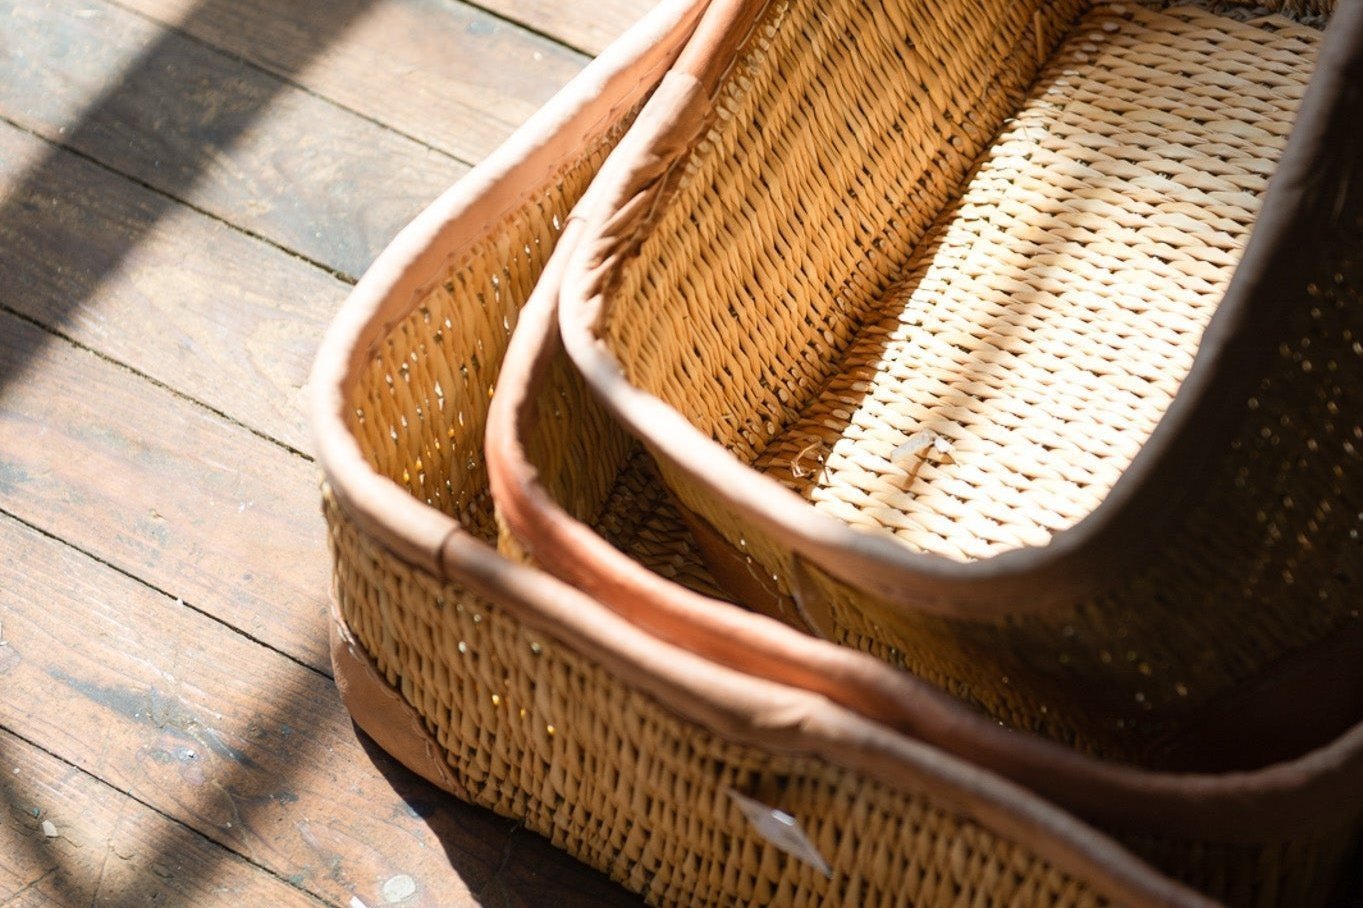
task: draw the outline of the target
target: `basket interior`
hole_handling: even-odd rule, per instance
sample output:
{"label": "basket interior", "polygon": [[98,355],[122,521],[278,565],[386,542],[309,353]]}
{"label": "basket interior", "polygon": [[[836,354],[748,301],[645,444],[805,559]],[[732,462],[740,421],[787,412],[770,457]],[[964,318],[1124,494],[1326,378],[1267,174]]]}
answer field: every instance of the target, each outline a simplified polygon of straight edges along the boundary
{"label": "basket interior", "polygon": [[482,239],[456,251],[403,317],[390,326],[370,350],[370,359],[351,390],[350,429],[375,471],[406,489],[416,499],[453,518],[469,533],[494,546],[499,535],[482,448],[490,401],[517,317],[546,264],[568,215],[622,130],[618,129],[583,151],[583,156],[530,189],[521,207],[489,228]]}
{"label": "basket interior", "polygon": [[[1080,513],[1139,443],[1107,422],[1148,424],[1176,383],[1206,312],[1205,304],[1172,327],[1156,312],[1139,327],[1169,342],[1113,382],[1149,385],[1141,407],[1090,408],[1069,422],[1046,415],[1052,396],[1018,382],[1008,347],[1043,328],[1061,257],[1084,244],[1126,185],[1120,171],[1091,204],[1076,204],[1047,174],[1090,175],[1061,153],[1086,144],[1054,122],[1057,94],[1091,107],[1075,68],[1092,73],[1117,41],[1098,19],[1080,25],[1028,96],[1038,46],[1057,43],[1081,3],[1067,0],[1024,15],[1007,2],[967,31],[978,45],[991,27],[1012,47],[995,69],[954,85],[900,79],[872,97],[849,104],[811,71],[784,111],[747,112],[752,126],[784,139],[766,118],[804,129],[821,106],[844,109],[830,126],[852,135],[836,162],[782,161],[767,147],[745,150],[732,169],[759,191],[793,202],[822,187],[826,196],[860,204],[833,217],[852,237],[804,229],[813,202],[786,209],[786,224],[747,220],[752,205],[703,195],[726,156],[719,136],[690,166],[689,196],[667,215],[706,241],[661,256],[738,257],[653,273],[647,249],[626,277],[640,309],[629,325],[611,324],[616,344],[651,334],[678,289],[663,279],[728,281],[716,292],[684,293],[686,325],[674,349],[644,344],[627,358],[634,379],[681,409],[744,458],[839,514],[958,552],[1000,544],[992,514],[945,528],[929,514],[906,532],[907,516],[950,502],[963,477],[994,462],[1038,496],[1057,499],[1050,475],[1030,476],[1013,455],[1045,466],[1041,452],[1056,451],[1085,470],[1085,481],[1064,480],[1069,514]],[[564,219],[617,137],[613,133],[543,185],[522,210],[452,261],[405,318],[389,328],[356,388],[351,428],[376,470],[491,543],[498,535],[481,452],[487,405],[517,312],[537,280]],[[530,443],[552,492],[575,514],[648,564],[714,592],[675,511],[651,479],[651,465],[569,376],[552,381],[563,401],[551,415],[578,428],[539,431]],[[1171,187],[1217,152],[1246,151],[1225,182],[1202,189],[1214,199],[1211,243],[1201,253],[1177,253],[1159,241],[1190,223],[1186,211],[1155,219],[1155,287],[1206,291],[1227,275],[1247,224],[1226,215],[1249,216],[1272,162],[1248,158],[1260,137],[1284,135],[1303,77],[1271,83],[1275,104],[1247,137],[1182,163],[1166,155],[1171,171],[1152,180]],[[1276,57],[1294,72],[1307,71],[1317,31],[1281,18],[1242,25],[1191,7],[1170,20],[1206,54],[1226,51],[1209,39],[1228,27],[1282,45]],[[924,351],[913,328],[929,302],[949,292],[981,301],[962,310],[979,336],[946,335],[941,351]],[[807,14],[803,29],[784,28],[830,67],[851,50],[847,17]],[[1012,443],[970,437],[967,400],[1021,427]],[[1019,524],[1010,538],[1033,537],[1057,526],[1060,504],[1037,510],[1015,501],[1001,504]],[[1058,209],[1060,226],[1077,236],[1025,271],[1026,246]],[[964,26],[947,12],[926,24],[869,16],[882,32],[929,28],[940,45]],[[935,125],[946,141],[928,154],[908,140],[908,128],[941,103],[949,106]],[[932,447],[907,466],[893,454],[907,437],[927,428],[952,445],[944,458]],[[1040,281],[1021,297],[979,266],[1005,249],[1010,281]],[[1005,198],[993,224],[978,214],[1011,184],[1036,192],[1033,206]],[[871,143],[888,141],[905,149],[915,166],[879,161]],[[1103,387],[1082,370],[1074,384],[1076,409]],[[1240,68],[1244,80],[1268,80],[1252,47]],[[763,357],[753,338],[800,354],[740,362],[739,355]],[[1033,399],[998,401],[999,381],[1022,384]],[[960,289],[942,286],[956,263],[943,249],[968,260]],[[711,235],[739,218],[746,242],[719,242]],[[1207,79],[1213,94],[1254,91],[1220,77]],[[972,222],[975,247],[960,249],[951,230]],[[1074,329],[1103,336],[1113,327],[1111,318]],[[869,46],[885,36],[865,27],[854,41]],[[957,189],[974,157],[981,157],[963,196]],[[687,210],[717,204],[727,209],[690,219]],[[1123,146],[1133,157],[1147,156],[1136,136]],[[771,282],[757,279],[784,262],[794,263]],[[1309,20],[1327,3],[1294,6]],[[991,143],[991,131],[1013,114],[1012,126]],[[1141,72],[1112,77],[1138,89]],[[928,215],[956,195],[935,227]],[[591,438],[589,453],[561,444]],[[720,299],[724,312],[691,312]],[[1094,120],[1121,118],[1119,110],[1093,113]],[[591,465],[589,469],[554,469],[552,463]],[[921,364],[933,352],[940,362],[934,371]],[[1084,433],[1079,416],[1102,429]],[[1085,443],[1103,453],[1074,454]],[[1098,313],[1111,317],[1119,296]],[[776,3],[777,18],[795,13]],[[1032,422],[1013,411],[1030,407]]]}
{"label": "basket interior", "polygon": [[[581,157],[545,178],[514,214],[491,226],[485,237],[453,256],[406,316],[391,326],[373,349],[369,363],[352,390],[351,429],[375,471],[406,489],[414,498],[456,519],[466,531],[512,556],[522,555],[512,539],[499,529],[482,451],[490,401],[518,313],[534,288],[571,209],[633,117],[630,113],[583,151]],[[548,490],[564,506],[646,567],[708,596],[724,598],[696,550],[691,536],[643,450],[588,395],[580,380],[560,362],[545,392],[550,403],[540,408],[538,428],[526,442]]]}
{"label": "basket interior", "polygon": [[890,536],[910,549],[968,562],[1047,541],[1091,512],[1129,465],[1178,389],[1238,261],[1315,62],[1318,14],[1294,19],[1231,6],[1100,4],[1082,15],[1079,2],[1007,3],[872,9],[856,4],[780,4],[717,102],[724,114],[687,162],[687,175],[639,254],[622,268],[614,298],[630,301],[599,327],[632,381],[672,405],[737,456],[851,526]]}
{"label": "basket interior", "polygon": [[[712,599],[726,600],[730,598],[709,572],[692,536],[646,450],[596,400],[566,357],[561,353],[552,360],[543,383],[532,391],[534,412],[521,442],[546,494],[575,519],[589,525],[607,541],[650,571]],[[509,532],[502,532],[500,550],[509,557],[526,559],[521,547]]]}

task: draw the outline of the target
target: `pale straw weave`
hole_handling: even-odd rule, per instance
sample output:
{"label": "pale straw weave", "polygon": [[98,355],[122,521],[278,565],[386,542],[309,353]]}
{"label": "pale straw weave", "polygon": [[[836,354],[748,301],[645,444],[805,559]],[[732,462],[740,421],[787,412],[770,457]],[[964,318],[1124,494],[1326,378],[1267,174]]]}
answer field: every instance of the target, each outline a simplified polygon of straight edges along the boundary
{"label": "pale straw weave", "polygon": [[[1078,26],[915,253],[903,281],[883,297],[834,377],[791,426],[769,443],[754,464],[853,526],[891,533],[912,549],[964,560],[985,558],[1011,548],[1040,545],[1093,510],[1128,465],[1171,401],[1191,363],[1205,327],[1232,276],[1313,67],[1320,32],[1285,20],[1241,25],[1193,6],[1159,12],[1135,9],[1125,18],[1099,7]],[[921,432],[941,445],[895,457],[896,449]]]}

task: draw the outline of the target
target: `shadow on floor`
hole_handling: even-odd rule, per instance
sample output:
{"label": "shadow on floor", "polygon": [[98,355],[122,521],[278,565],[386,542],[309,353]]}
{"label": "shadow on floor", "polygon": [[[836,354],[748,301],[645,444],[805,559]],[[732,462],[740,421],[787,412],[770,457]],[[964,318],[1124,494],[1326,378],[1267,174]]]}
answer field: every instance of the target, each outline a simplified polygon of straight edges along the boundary
{"label": "shadow on floor", "polygon": [[[85,302],[214,162],[258,120],[288,83],[236,65],[248,77],[217,82],[212,102],[185,90],[181,64],[187,47],[196,47],[168,29],[82,112],[79,122],[65,131],[63,145],[74,150],[95,147],[127,132],[127,124],[135,123],[154,150],[138,149],[130,153],[155,153],[160,182],[156,193],[141,193],[142,204],[122,217],[125,229],[117,235],[90,236],[83,228],[76,200],[71,217],[56,225],[43,209],[72,201],[55,196],[53,188],[64,185],[74,158],[64,147],[50,146],[14,183],[14,188],[0,204],[0,240],[36,259],[31,274],[42,274],[50,324],[58,326]],[[303,70],[369,8],[374,0],[340,0],[330,4],[324,28],[312,32],[310,42],[297,44],[298,53],[278,64],[285,76]],[[261,787],[247,777],[260,771],[244,754],[218,782],[247,828],[261,800],[237,799],[232,793]],[[66,905],[87,901],[96,882],[74,878],[56,865],[42,885]],[[181,20],[185,31],[193,31],[195,20],[214,21],[231,14],[245,15],[236,0],[202,0]],[[153,841],[158,853],[145,859],[148,866],[177,864],[177,841],[186,830],[176,827]],[[34,866],[50,868],[54,855],[40,836],[10,836],[12,849],[30,849]],[[146,891],[99,893],[99,904],[119,908],[146,905]],[[2,274],[7,293],[28,293],[35,289],[23,276]],[[2,794],[10,806],[28,797],[19,782],[10,780]],[[23,371],[22,364],[0,377],[0,390]],[[288,788],[288,774],[275,774],[269,781],[274,788]],[[191,869],[208,876],[214,868],[207,862]],[[293,716],[296,727],[307,728],[307,721]],[[288,707],[276,702],[275,711],[289,712]],[[173,135],[177,141],[155,141]]]}
{"label": "shadow on floor", "polygon": [[[82,111],[78,122],[64,130],[60,146],[51,145],[16,181],[0,205],[0,243],[24,253],[0,269],[0,282],[8,295],[38,298],[46,324],[58,328],[84,303],[192,188],[210,167],[220,166],[226,151],[248,131],[290,85],[286,78],[305,69],[373,5],[374,0],[335,0],[306,41],[281,42],[295,51],[280,50],[275,65],[282,78],[264,73],[205,47],[168,28]],[[83,154],[108,149],[99,159],[136,162],[138,169],[154,167],[157,177],[156,192],[138,192],[134,210],[118,211],[119,232],[92,231],[80,208],[92,200],[70,197],[70,174],[81,162],[68,148]],[[202,0],[181,19],[180,32],[193,33],[199,22],[216,22],[234,15],[271,16],[269,9],[244,12],[237,0]],[[0,389],[22,369],[0,375]],[[64,28],[54,10],[52,29]],[[52,59],[35,64],[52,67]]]}
{"label": "shadow on floor", "polygon": [[465,882],[482,905],[498,908],[534,908],[550,902],[559,908],[638,908],[645,903],[598,872],[589,871],[542,836],[488,810],[461,802],[403,767],[356,727],[354,732],[371,761],[412,813],[422,818],[444,846],[452,867]]}

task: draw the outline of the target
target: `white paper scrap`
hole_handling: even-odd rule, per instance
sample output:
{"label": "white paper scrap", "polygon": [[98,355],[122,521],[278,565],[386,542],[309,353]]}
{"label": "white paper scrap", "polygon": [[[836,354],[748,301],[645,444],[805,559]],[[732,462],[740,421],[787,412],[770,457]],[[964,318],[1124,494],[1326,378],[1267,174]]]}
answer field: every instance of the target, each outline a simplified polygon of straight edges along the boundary
{"label": "white paper scrap", "polygon": [[728,793],[744,815],[753,825],[761,837],[780,850],[808,864],[826,877],[832,877],[831,869],[803,830],[799,822],[790,814],[747,797],[729,788]]}

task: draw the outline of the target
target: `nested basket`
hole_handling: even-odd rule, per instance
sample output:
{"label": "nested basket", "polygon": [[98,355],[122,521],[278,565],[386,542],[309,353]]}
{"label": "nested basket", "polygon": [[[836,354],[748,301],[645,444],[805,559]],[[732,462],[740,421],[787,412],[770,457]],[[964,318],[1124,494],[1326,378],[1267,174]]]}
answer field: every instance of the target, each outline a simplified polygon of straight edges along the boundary
{"label": "nested basket", "polygon": [[1178,768],[1180,753],[1230,761],[1249,689],[1264,726],[1315,724],[1308,738],[1324,742],[1357,718],[1358,673],[1325,685],[1307,669],[1363,640],[1358,579],[1363,576],[1363,307],[1363,174],[1363,3],[1276,4],[1276,14],[1225,3],[737,1],[715,6],[649,107],[652,126],[606,166],[565,277],[559,316],[567,350],[594,392],[649,449],[726,589],[763,587],[799,625],[908,669],[1006,723],[1103,757]]}
{"label": "nested basket", "polygon": [[1208,900],[1157,873],[1108,838],[1023,789],[798,688],[744,675],[652,636],[576,589],[500,556],[480,446],[492,386],[520,307],[536,283],[571,205],[695,23],[704,4],[689,0],[664,4],[592,66],[503,147],[406,230],[363,278],[324,341],[310,386],[333,558],[333,659],[338,686],[357,723],[406,765],[455,795],[514,817],[657,904],[1098,906],[1107,904],[1205,906]]}

